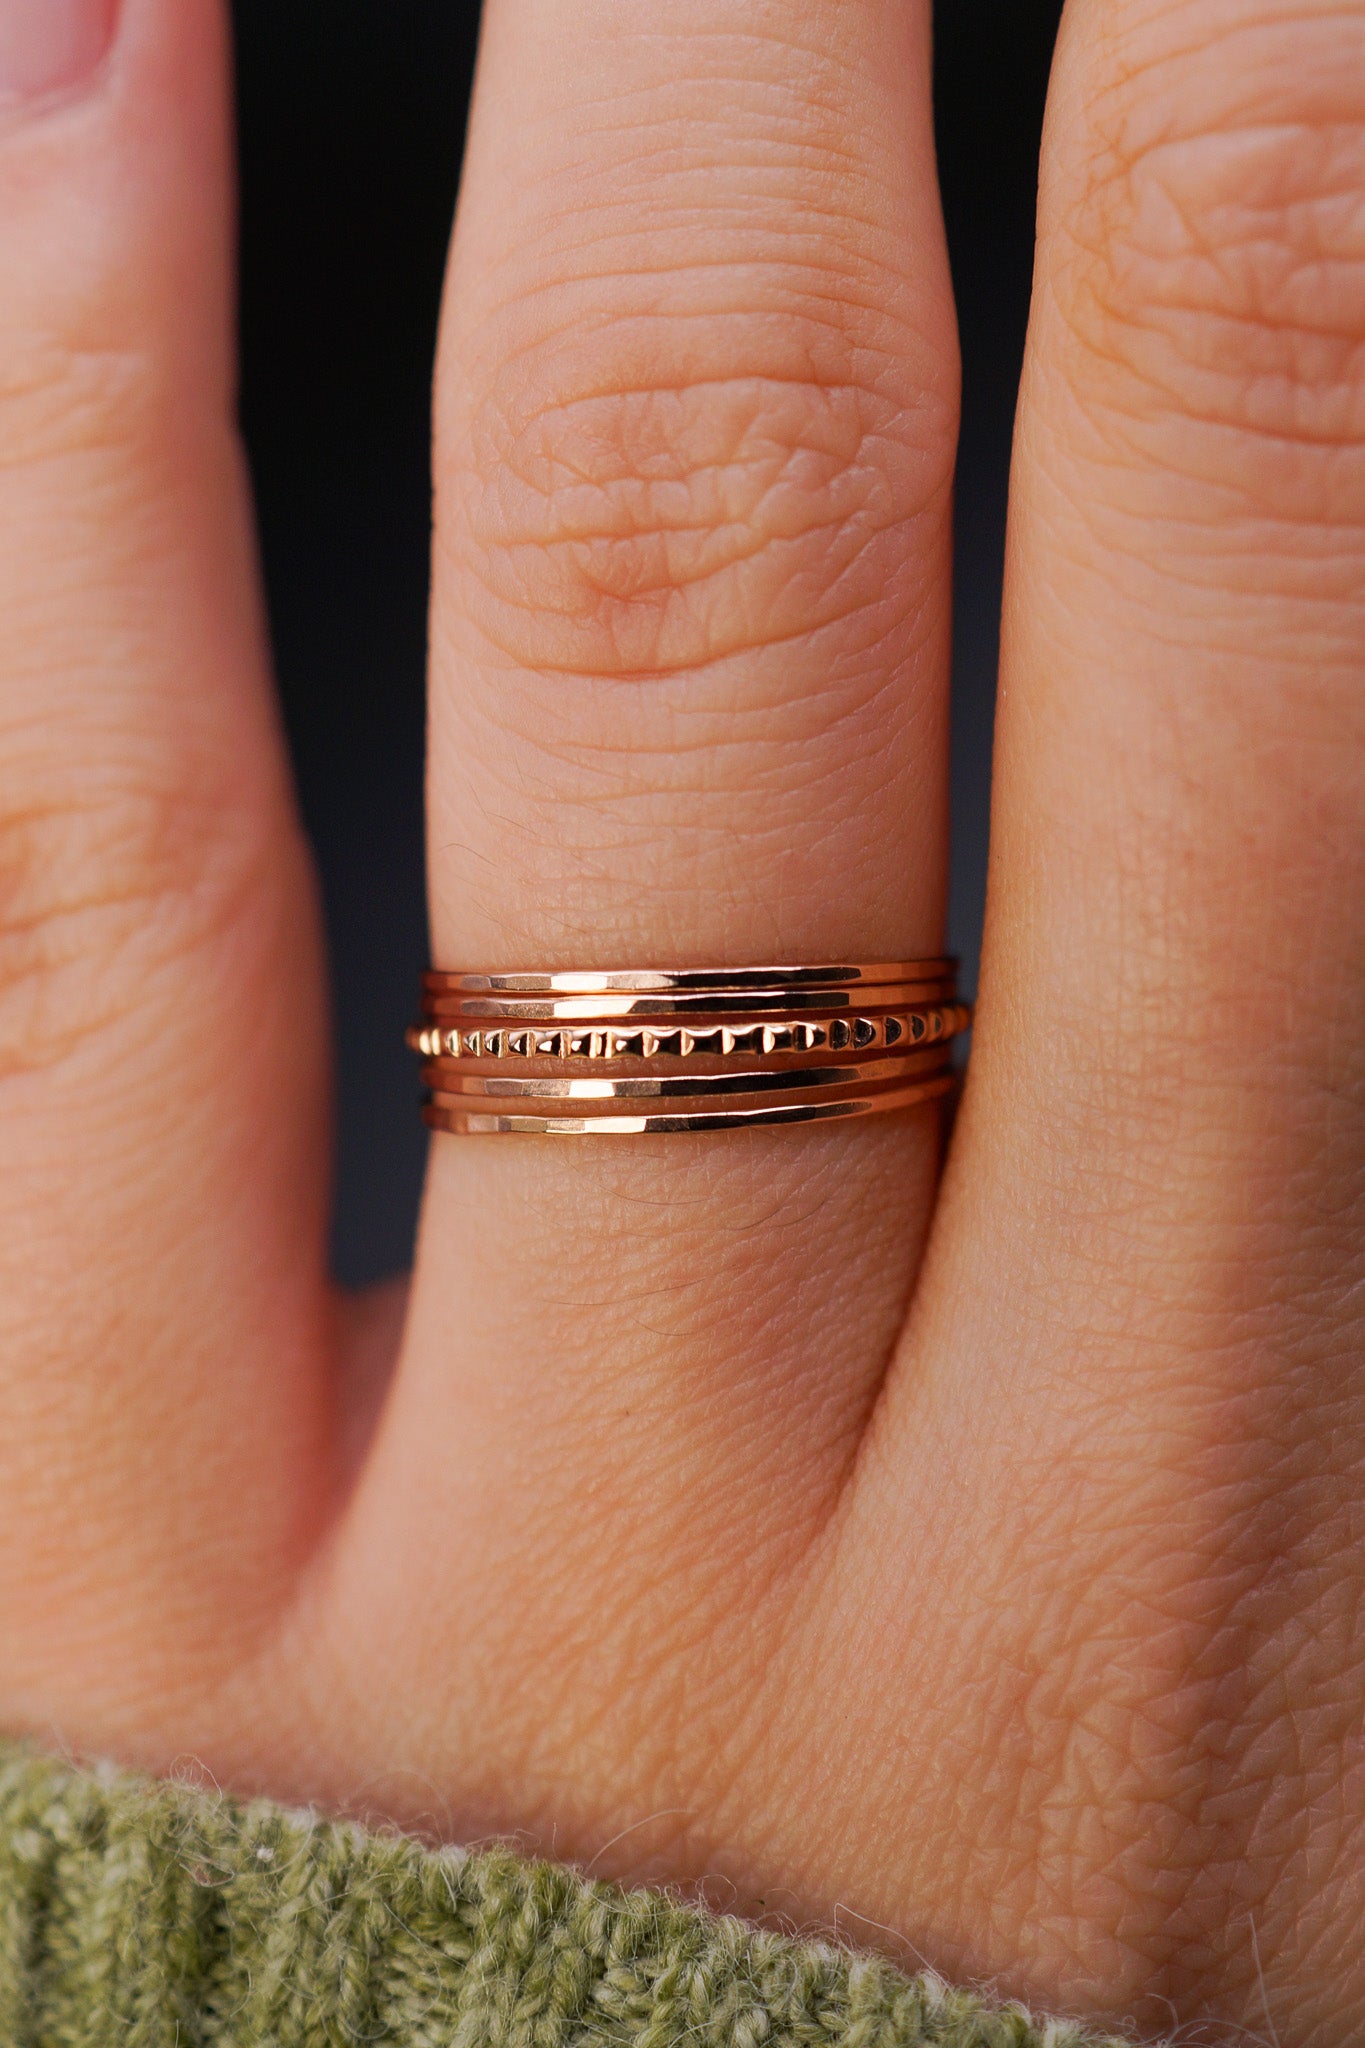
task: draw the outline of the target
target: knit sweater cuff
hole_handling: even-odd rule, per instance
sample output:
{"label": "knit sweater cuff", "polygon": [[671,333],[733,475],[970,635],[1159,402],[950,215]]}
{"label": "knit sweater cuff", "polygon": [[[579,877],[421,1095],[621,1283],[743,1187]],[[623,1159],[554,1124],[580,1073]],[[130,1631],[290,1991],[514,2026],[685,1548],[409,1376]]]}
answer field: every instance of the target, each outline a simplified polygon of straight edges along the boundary
{"label": "knit sweater cuff", "polygon": [[182,1784],[154,1785],[109,1770],[79,1771],[21,1750],[0,1748],[0,2040],[9,2048],[56,2048],[326,2048],[367,2041],[408,2048],[822,2048],[1101,2048],[1106,2038],[1066,2022],[1044,2021],[828,1943],[789,1939],[648,1891],[628,1892],[501,1851],[433,1851],[397,1834],[372,1832],[264,1803],[241,1804]]}

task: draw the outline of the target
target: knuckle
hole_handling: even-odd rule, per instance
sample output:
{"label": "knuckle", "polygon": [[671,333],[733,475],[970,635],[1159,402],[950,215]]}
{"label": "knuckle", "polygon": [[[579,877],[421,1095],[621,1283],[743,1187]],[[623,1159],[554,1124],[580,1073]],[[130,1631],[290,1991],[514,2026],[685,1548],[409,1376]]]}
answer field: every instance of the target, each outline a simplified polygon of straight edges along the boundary
{"label": "knuckle", "polygon": [[120,1023],[153,1001],[163,972],[229,930],[243,917],[260,876],[263,848],[250,820],[253,805],[222,805],[203,788],[146,770],[51,775],[26,800],[8,803],[0,817],[0,1082],[53,1067],[93,1040],[107,1048]]}
{"label": "knuckle", "polygon": [[1365,10],[1298,9],[1272,23],[1255,19],[1202,48],[1128,65],[1114,61],[1104,91],[1091,102],[1088,159],[1068,197],[1070,217],[1048,280],[1065,322],[1081,345],[1083,396],[1145,428],[1176,426],[1173,460],[1208,479],[1241,488],[1255,505],[1284,517],[1336,523],[1351,519],[1365,476]]}
{"label": "knuckle", "polygon": [[597,675],[676,674],[850,621],[878,641],[906,614],[918,554],[907,529],[942,516],[950,486],[956,415],[950,392],[908,391],[891,363],[873,360],[839,325],[806,314],[742,315],[719,323],[698,353],[686,322],[646,322],[649,332],[608,348],[563,340],[501,370],[472,412],[451,482],[453,516],[445,523],[481,635],[524,668]]}
{"label": "knuckle", "polygon": [[75,338],[39,333],[10,335],[0,345],[0,470],[15,469],[72,456],[117,455],[152,447],[167,437],[165,429],[178,410],[164,365],[146,351],[89,345]]}

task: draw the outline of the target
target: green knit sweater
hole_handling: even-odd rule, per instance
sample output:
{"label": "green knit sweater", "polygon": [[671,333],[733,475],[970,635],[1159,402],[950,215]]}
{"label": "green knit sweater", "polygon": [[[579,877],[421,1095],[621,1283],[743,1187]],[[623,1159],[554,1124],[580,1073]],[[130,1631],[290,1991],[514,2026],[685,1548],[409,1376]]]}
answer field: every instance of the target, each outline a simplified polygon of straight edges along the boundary
{"label": "green knit sweater", "polygon": [[629,1893],[503,1852],[433,1852],[397,1834],[373,1833],[262,1803],[243,1805],[179,1785],[154,1786],[111,1771],[81,1772],[21,1750],[0,1748],[0,2048],[430,2048],[919,2048],[1099,2048],[1103,2038],[1066,2023],[1044,2022],[826,1943],[794,1941],[645,1892]]}

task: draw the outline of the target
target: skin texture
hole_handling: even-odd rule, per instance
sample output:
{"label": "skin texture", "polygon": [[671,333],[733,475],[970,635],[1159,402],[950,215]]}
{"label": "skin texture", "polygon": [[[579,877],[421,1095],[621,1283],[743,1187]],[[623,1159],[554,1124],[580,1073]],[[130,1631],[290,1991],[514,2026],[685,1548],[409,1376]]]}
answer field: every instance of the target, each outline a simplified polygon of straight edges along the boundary
{"label": "skin texture", "polygon": [[[473,1839],[501,1832],[611,1873],[695,1885],[742,1910],[828,1925],[1049,2005],[1161,2030],[1202,2021],[1309,2048],[1355,2040],[1362,2025],[1365,1156],[1365,13],[1358,0],[1071,0],[1044,145],[1037,291],[1014,477],[988,943],[971,1075],[946,1168],[930,1114],[853,1127],[626,1144],[436,1143],[411,1298],[337,1303],[324,1276],[327,1067],[315,906],[269,697],[231,388],[225,47],[214,0],[125,0],[108,53],[85,77],[0,113],[0,1724],[163,1770],[191,1755],[221,1780]],[[927,6],[901,0],[491,0],[437,377],[430,817],[434,952],[443,965],[615,966],[926,953],[942,938],[949,509],[958,377],[931,143]]]}

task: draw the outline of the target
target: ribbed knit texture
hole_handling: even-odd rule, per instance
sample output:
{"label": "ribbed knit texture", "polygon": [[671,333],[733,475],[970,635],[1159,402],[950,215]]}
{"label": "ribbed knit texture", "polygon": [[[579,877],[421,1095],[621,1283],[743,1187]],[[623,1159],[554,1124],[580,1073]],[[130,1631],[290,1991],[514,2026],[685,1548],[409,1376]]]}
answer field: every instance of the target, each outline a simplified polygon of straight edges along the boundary
{"label": "ribbed knit texture", "polygon": [[823,1944],[789,1940],[643,1892],[629,1893],[505,1853],[432,1853],[408,1839],[106,1772],[82,1773],[22,1751],[0,1748],[0,2044],[8,2048],[340,2048],[382,2043],[401,2048],[845,2048],[1097,2048],[1103,2037],[1006,2008]]}

